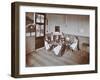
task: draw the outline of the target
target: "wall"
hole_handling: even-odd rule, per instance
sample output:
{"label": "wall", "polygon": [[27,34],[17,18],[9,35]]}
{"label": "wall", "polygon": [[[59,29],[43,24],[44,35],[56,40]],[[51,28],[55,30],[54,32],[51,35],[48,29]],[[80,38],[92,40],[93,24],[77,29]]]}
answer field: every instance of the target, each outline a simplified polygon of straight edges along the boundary
{"label": "wall", "polygon": [[35,36],[27,36],[26,39],[26,54],[28,54],[33,51],[35,51]]}
{"label": "wall", "polygon": [[63,32],[67,34],[73,34],[71,35],[75,34],[74,35],[84,36],[88,37],[89,35],[89,16],[77,15],[59,15],[51,14],[47,14],[48,24],[48,32],[52,32],[53,31],[54,32],[55,30],[55,26],[60,26],[61,33],[62,32]]}
{"label": "wall", "polygon": [[[99,52],[100,54],[100,49],[98,49],[98,73],[96,74],[85,74],[71,75],[55,76],[50,77],[46,77],[30,78],[24,78],[16,79],[11,77],[11,71],[10,73],[11,67],[11,2],[16,1],[23,1],[34,2],[49,3],[61,4],[78,5],[94,6],[98,6],[98,34],[100,35],[100,22],[99,24],[100,20],[100,0],[2,0],[0,3],[0,11],[1,9],[0,16],[0,80],[100,80],[100,56]],[[100,48],[100,37],[99,35],[98,38],[98,48]]]}
{"label": "wall", "polygon": [[[29,31],[29,24],[32,24],[34,22],[34,13],[31,12],[28,12],[26,13],[26,27],[25,28],[26,28],[26,46],[25,47],[26,47],[26,54],[30,53],[30,52],[35,51],[35,32],[31,32],[31,35]],[[28,25],[28,26],[27,26]],[[28,28],[27,27],[28,27]],[[34,28],[34,27],[33,27]]]}

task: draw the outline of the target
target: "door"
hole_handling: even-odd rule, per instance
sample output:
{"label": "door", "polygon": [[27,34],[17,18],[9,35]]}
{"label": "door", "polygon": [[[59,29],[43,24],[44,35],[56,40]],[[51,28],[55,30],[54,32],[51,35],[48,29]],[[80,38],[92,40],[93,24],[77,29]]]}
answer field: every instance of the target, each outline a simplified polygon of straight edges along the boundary
{"label": "door", "polygon": [[35,42],[35,49],[36,49],[44,47],[44,43],[45,33],[45,14],[41,13],[36,13],[35,15],[35,19],[36,29]]}

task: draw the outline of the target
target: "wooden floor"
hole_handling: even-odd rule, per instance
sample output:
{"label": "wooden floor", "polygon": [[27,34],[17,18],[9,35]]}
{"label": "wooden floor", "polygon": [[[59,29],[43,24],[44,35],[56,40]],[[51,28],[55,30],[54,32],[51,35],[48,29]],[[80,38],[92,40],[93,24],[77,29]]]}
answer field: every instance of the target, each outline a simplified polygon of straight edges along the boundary
{"label": "wooden floor", "polygon": [[70,50],[66,50],[64,54],[62,55],[64,56],[59,56],[55,55],[53,51],[48,51],[44,49],[46,48],[42,48],[40,49],[35,52],[33,52],[29,54],[27,54],[26,59],[26,66],[28,67],[32,67],[47,66],[57,66],[66,65],[70,65],[85,64],[89,64],[89,56],[87,52],[81,51],[73,51],[73,52]]}

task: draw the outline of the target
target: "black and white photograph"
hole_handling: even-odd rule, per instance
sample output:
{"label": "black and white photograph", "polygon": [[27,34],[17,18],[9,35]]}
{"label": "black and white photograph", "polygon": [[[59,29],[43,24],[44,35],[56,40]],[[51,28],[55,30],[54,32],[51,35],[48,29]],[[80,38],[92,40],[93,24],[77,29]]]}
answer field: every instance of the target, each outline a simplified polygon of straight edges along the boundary
{"label": "black and white photograph", "polygon": [[12,64],[12,77],[32,77],[47,76],[66,75],[92,73],[97,73],[97,7],[93,6],[70,5],[65,5],[49,4],[37,3],[19,2],[16,2],[12,3],[12,54],[11,58]]}
{"label": "black and white photograph", "polygon": [[49,66],[74,65],[89,64],[89,60],[90,52],[89,53],[90,46],[89,48],[90,42],[89,43],[90,35],[89,37],[90,24],[89,15],[83,15],[65,14],[58,14],[42,13],[26,12],[26,32],[25,37],[26,35],[26,66],[29,67]]}

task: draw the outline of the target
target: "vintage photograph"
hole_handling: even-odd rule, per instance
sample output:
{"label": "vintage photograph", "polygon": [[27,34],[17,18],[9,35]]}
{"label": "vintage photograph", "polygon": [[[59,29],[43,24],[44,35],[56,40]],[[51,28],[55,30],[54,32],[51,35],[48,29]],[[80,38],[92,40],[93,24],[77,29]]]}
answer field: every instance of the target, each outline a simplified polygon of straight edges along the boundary
{"label": "vintage photograph", "polygon": [[55,66],[74,65],[89,64],[90,52],[90,46],[89,48],[90,42],[90,32],[90,16],[88,15],[84,15],[66,14],[60,14],[44,13],[26,12],[25,15],[25,25],[26,31],[25,35],[26,43],[26,67],[32,67]]}
{"label": "vintage photograph", "polygon": [[66,75],[92,73],[97,73],[97,7],[95,6],[85,6],[77,5],[51,4],[39,3],[19,2],[14,2],[11,7],[12,11],[12,24],[11,28],[12,34],[12,41],[11,64],[11,76],[14,77],[34,77],[45,76]]}

